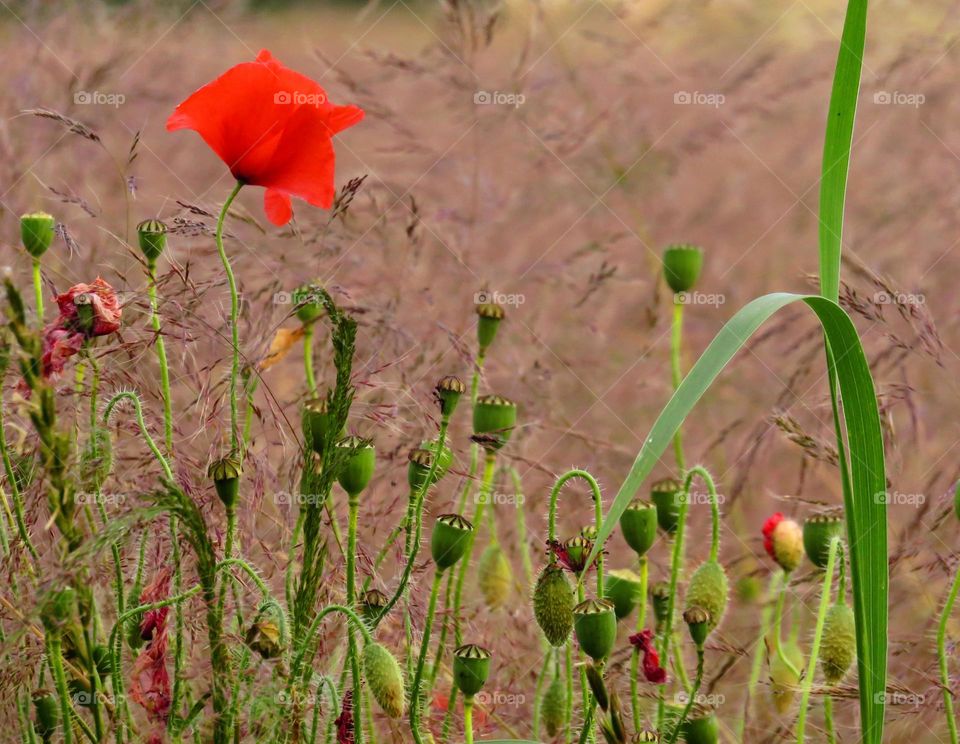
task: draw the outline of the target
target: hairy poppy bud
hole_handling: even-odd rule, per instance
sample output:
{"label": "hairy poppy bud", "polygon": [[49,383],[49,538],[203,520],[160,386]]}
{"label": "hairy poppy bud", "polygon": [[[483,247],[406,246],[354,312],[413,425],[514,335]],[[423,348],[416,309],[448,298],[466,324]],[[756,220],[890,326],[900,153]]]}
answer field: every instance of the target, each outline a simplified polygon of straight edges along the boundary
{"label": "hairy poppy bud", "polygon": [[719,724],[715,714],[712,710],[695,705],[692,709],[688,718],[684,723],[682,731],[686,744],[716,744],[719,740]]}
{"label": "hairy poppy bud", "polygon": [[707,624],[710,631],[717,627],[724,615],[728,598],[728,580],[724,569],[717,561],[709,560],[701,564],[689,579],[685,600],[685,609],[700,608],[710,614]]}
{"label": "hairy poppy bud", "polygon": [[364,620],[371,621],[379,615],[390,599],[381,591],[377,589],[370,589],[362,594],[359,603]]}
{"label": "hairy poppy bud", "polygon": [[404,712],[405,690],[403,674],[395,657],[386,647],[379,643],[371,642],[364,647],[362,654],[362,662],[363,672],[373,697],[384,712],[391,718],[400,718]]}
{"label": "hairy poppy bud", "polygon": [[[779,654],[771,651],[770,658],[770,668],[771,694],[775,707],[780,715],[785,715],[790,712],[795,698],[797,687],[800,682],[800,677],[785,663],[781,659]],[[797,670],[803,670],[804,658],[802,651],[795,641],[789,640],[782,643],[782,650],[784,655]]]}
{"label": "hairy poppy bud", "polygon": [[533,594],[533,603],[534,615],[537,622],[551,646],[558,647],[565,643],[573,627],[575,598],[574,590],[562,568],[552,562],[543,568],[539,576]]}
{"label": "hairy poppy bud", "polygon": [[242,467],[239,460],[231,456],[228,456],[212,462],[208,469],[208,476],[213,480],[216,491],[223,504],[229,509],[236,506],[239,495],[239,485],[242,474]]}
{"label": "hairy poppy bud", "polygon": [[376,460],[376,451],[374,446],[370,441],[361,439],[357,437],[348,437],[337,445],[352,450],[338,474],[338,482],[350,497],[357,497],[368,485],[373,476]]}
{"label": "hairy poppy bud", "polygon": [[839,511],[832,511],[811,516],[805,520],[803,527],[803,544],[806,553],[811,562],[819,568],[825,569],[828,562],[831,538],[838,537],[842,538],[843,524]]}
{"label": "hairy poppy bud", "polygon": [[609,709],[610,701],[606,686],[601,671],[593,664],[587,664],[585,667],[586,675],[591,691],[600,709],[605,712]]}
{"label": "hairy poppy bud", "polygon": [[565,719],[566,691],[561,675],[555,675],[544,696],[541,705],[541,722],[549,737],[555,737],[564,725]]}
{"label": "hairy poppy bud", "polygon": [[55,219],[44,211],[22,215],[20,221],[22,243],[27,251],[33,258],[38,259],[44,254],[53,242],[54,237]]}
{"label": "hairy poppy bud", "polygon": [[332,416],[329,412],[326,398],[320,397],[308,400],[304,405],[302,413],[302,429],[306,443],[316,454],[321,454],[326,442],[332,437],[337,436],[341,433],[333,431],[335,424]]}
{"label": "hairy poppy bud", "polygon": [[453,676],[457,686],[465,697],[471,697],[479,692],[485,684],[489,675],[491,655],[489,651],[479,646],[472,644],[467,644],[459,647],[454,651]]}
{"label": "hairy poppy bud", "polygon": [[478,565],[478,584],[488,609],[494,610],[498,609],[504,605],[509,596],[513,580],[511,567],[503,551],[498,544],[493,543],[486,548],[480,558]]}
{"label": "hairy poppy bud", "polygon": [[668,621],[670,590],[670,584],[666,581],[661,581],[654,584],[651,588],[651,598],[658,630],[662,625]]}
{"label": "hairy poppy bud", "polygon": [[456,564],[467,550],[474,528],[470,522],[457,514],[443,514],[435,522],[431,537],[431,553],[438,570],[444,570]]}
{"label": "hairy poppy bud", "polygon": [[619,523],[624,539],[637,555],[641,557],[645,555],[655,542],[657,525],[657,508],[654,504],[638,499],[634,499],[622,514]]}
{"label": "hairy poppy bud", "polygon": [[613,603],[618,621],[628,616],[642,599],[641,592],[642,588],[639,576],[631,570],[625,569],[617,569],[607,572],[604,583],[604,597]]}
{"label": "hairy poppy bud", "polygon": [[688,244],[676,244],[667,247],[664,252],[663,257],[664,276],[667,283],[674,293],[686,292],[693,288],[701,272],[703,261],[703,252],[700,247]]}
{"label": "hairy poppy bud", "polygon": [[828,684],[833,685],[841,681],[846,674],[854,660],[856,653],[855,616],[852,610],[845,602],[841,601],[832,605],[827,613],[824,624],[819,658],[822,672]]}
{"label": "hairy poppy bud", "polygon": [[803,555],[803,532],[801,528],[795,521],[785,518],[782,513],[777,512],[766,520],[762,529],[765,550],[781,567],[785,572],[789,573],[800,565]]}
{"label": "hairy poppy bud", "polygon": [[483,446],[488,449],[498,450],[508,441],[516,424],[517,416],[517,405],[509,399],[495,395],[485,395],[479,397],[473,411],[473,427],[475,436],[482,441]]}
{"label": "hairy poppy bud", "polygon": [[59,725],[60,717],[60,707],[56,696],[49,690],[42,687],[32,692],[32,697],[35,713],[34,729],[45,743],[50,742]]}
{"label": "hairy poppy bud", "polygon": [[697,647],[702,647],[710,630],[710,613],[701,607],[690,607],[684,611],[683,618],[688,627],[692,639]]}
{"label": "hairy poppy bud", "polygon": [[313,323],[323,315],[325,309],[316,286],[312,284],[305,284],[296,289],[292,294],[292,299],[297,317],[304,325]]}
{"label": "hairy poppy bud", "polygon": [[137,228],[138,244],[141,251],[147,260],[149,265],[153,266],[166,247],[167,233],[167,227],[161,220],[149,219],[138,224]]}
{"label": "hairy poppy bud", "polygon": [[615,610],[611,602],[604,600],[588,599],[574,607],[574,631],[581,648],[586,654],[596,661],[602,661],[610,654],[615,644],[617,631]]}
{"label": "hairy poppy bud", "polygon": [[671,534],[676,531],[679,518],[683,488],[682,483],[672,478],[664,478],[654,483],[651,487],[651,499],[656,508],[656,516],[661,529]]}
{"label": "hairy poppy bud", "polygon": [[494,303],[477,304],[475,310],[478,317],[478,341],[481,354],[485,354],[486,350],[492,343],[495,337],[500,324],[505,317],[505,313],[502,306]]}
{"label": "hairy poppy bud", "polygon": [[435,387],[435,394],[440,406],[441,414],[442,418],[449,418],[454,412],[461,397],[466,389],[465,385],[461,379],[455,376],[445,376],[438,381]]}
{"label": "hairy poppy bud", "polygon": [[246,634],[245,641],[248,647],[265,659],[277,658],[283,650],[278,626],[273,621],[262,619],[251,625]]}
{"label": "hairy poppy bud", "polygon": [[52,589],[46,593],[41,602],[40,611],[41,620],[47,633],[53,635],[60,635],[76,620],[77,610],[77,599],[75,590],[70,586]]}

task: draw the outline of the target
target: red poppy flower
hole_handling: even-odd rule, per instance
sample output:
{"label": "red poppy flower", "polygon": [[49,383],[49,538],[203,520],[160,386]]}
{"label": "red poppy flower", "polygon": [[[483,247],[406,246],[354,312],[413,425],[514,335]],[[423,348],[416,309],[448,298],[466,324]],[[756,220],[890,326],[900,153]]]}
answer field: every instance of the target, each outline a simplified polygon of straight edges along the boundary
{"label": "red poppy flower", "polygon": [[[130,697],[144,709],[153,728],[148,741],[163,742],[163,735],[171,710],[171,681],[167,670],[168,630],[167,618],[169,607],[146,612],[141,625],[141,634],[148,642],[135,661],[131,674]],[[152,603],[166,599],[169,595],[172,571],[169,567],[163,567],[140,595],[140,603]]]}
{"label": "red poppy flower", "polygon": [[764,549],[781,567],[784,571],[789,573],[798,567],[802,561],[803,555],[803,536],[802,529],[798,523],[791,519],[786,519],[782,513],[777,512],[764,521],[762,529]]}
{"label": "red poppy flower", "polygon": [[264,208],[269,220],[279,226],[287,223],[292,215],[291,197],[296,196],[315,206],[330,208],[335,192],[333,135],[359,122],[365,113],[356,105],[338,106],[330,103],[324,90],[318,83],[282,65],[263,49],[254,61],[236,65],[180,103],[166,123],[167,131],[190,129],[196,131],[224,162],[238,182],[265,187]]}
{"label": "red poppy flower", "polygon": [[630,643],[643,653],[642,665],[645,678],[650,682],[656,684],[664,684],[666,680],[666,670],[661,667],[658,653],[653,644],[653,634],[651,630],[646,629],[629,637]]}
{"label": "red poppy flower", "polygon": [[91,338],[111,334],[120,329],[121,310],[119,301],[112,287],[99,276],[92,284],[81,283],[71,287],[68,291],[57,296],[56,301],[60,312],[57,320],[44,329],[42,356],[42,374],[45,379],[55,378],[62,371],[67,360],[81,350],[85,341]]}
{"label": "red poppy flower", "polygon": [[763,542],[764,548],[771,557],[776,558],[774,550],[773,534],[779,523],[783,521],[785,517],[782,513],[778,512],[766,519],[762,527]]}
{"label": "red poppy flower", "polygon": [[337,739],[337,744],[354,744],[355,740],[354,735],[353,709],[352,700],[353,690],[348,690],[343,694],[340,716],[335,720]]}

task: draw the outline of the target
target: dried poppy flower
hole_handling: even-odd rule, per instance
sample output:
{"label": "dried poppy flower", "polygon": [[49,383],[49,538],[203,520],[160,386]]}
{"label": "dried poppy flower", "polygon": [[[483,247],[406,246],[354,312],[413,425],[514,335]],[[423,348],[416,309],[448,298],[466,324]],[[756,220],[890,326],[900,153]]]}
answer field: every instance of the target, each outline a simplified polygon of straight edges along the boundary
{"label": "dried poppy flower", "polygon": [[291,196],[296,196],[315,206],[329,209],[335,196],[333,135],[359,122],[365,113],[357,106],[336,106],[329,101],[323,88],[311,79],[282,65],[266,50],[261,50],[254,62],[238,64],[198,90],[177,106],[166,125],[168,131],[186,129],[195,130],[223,161],[239,182],[265,187],[264,208],[269,221],[279,226],[286,224],[292,216]]}
{"label": "dried poppy flower", "polygon": [[118,298],[112,287],[99,276],[92,284],[76,284],[55,298],[60,312],[57,320],[44,329],[42,356],[42,374],[45,379],[51,379],[62,371],[67,360],[81,350],[86,340],[111,334],[120,329],[121,310]]}
{"label": "dried poppy flower", "polygon": [[666,670],[661,667],[658,653],[653,644],[653,634],[651,630],[646,629],[629,637],[629,642],[643,653],[642,665],[645,678],[650,682],[656,684],[664,684],[666,680]]}
{"label": "dried poppy flower", "polygon": [[[152,736],[161,736],[171,712],[171,682],[167,671],[168,623],[169,606],[145,612],[140,626],[141,636],[149,641],[136,659],[131,674],[130,697],[146,711],[148,720],[154,728]],[[147,604],[160,601],[169,596],[172,571],[169,567],[163,567],[140,596],[140,602]]]}

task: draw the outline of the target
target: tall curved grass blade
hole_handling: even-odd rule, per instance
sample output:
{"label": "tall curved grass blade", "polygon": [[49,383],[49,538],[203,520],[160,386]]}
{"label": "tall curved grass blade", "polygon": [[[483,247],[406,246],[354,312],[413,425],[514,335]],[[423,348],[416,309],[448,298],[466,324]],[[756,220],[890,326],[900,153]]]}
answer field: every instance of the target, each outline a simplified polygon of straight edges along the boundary
{"label": "tall curved grass blade", "polygon": [[849,541],[857,636],[863,742],[877,744],[881,741],[886,658],[887,606],[887,535],[885,499],[879,497],[886,489],[882,433],[872,377],[855,326],[844,310],[824,297],[777,293],[754,299],[728,321],[701,356],[661,412],[602,523],[591,555],[586,564],[590,565],[618,523],[620,517],[692,409],[739,350],[765,321],[785,306],[802,300],[818,317],[831,350],[831,372],[838,382],[851,472],[850,489],[844,494]]}

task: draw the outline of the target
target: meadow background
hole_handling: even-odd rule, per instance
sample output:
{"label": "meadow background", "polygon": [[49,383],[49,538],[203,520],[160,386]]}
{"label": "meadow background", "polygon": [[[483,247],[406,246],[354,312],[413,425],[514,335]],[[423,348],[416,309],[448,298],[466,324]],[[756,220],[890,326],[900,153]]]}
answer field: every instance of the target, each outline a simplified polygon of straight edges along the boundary
{"label": "meadow background", "polygon": [[[4,261],[27,286],[30,266],[17,246],[19,214],[44,208],[64,226],[43,264],[50,292],[101,275],[123,294],[122,342],[102,359],[105,392],[132,387],[142,394],[156,432],[161,410],[146,304],[144,267],[130,239],[139,220],[158,216],[174,228],[161,279],[162,312],[174,380],[178,462],[215,525],[220,505],[202,473],[225,441],[228,301],[212,239],[213,218],[233,183],[220,161],[191,133],[166,134],[165,118],[188,92],[263,48],[322,83],[335,103],[359,103],[367,119],[337,138],[338,186],[362,178],[348,206],[331,215],[295,202],[295,223],[279,231],[263,219],[258,190],[247,189],[227,230],[243,297],[243,355],[260,382],[240,523],[243,553],[280,587],[293,523],[299,408],[305,393],[299,347],[271,367],[262,365],[278,329],[295,327],[288,292],[309,279],[322,283],[361,320],[352,431],[377,440],[379,470],[362,506],[360,550],[374,556],[406,505],[406,451],[436,429],[431,390],[437,377],[471,372],[477,293],[494,292],[506,303],[507,318],[484,372],[482,388],[519,401],[521,427],[503,453],[523,474],[524,494],[498,484],[497,521],[517,580],[512,603],[493,613],[471,593],[466,637],[495,653],[482,734],[528,734],[535,678],[542,658],[519,544],[526,541],[541,566],[549,485],[572,464],[597,474],[611,499],[669,393],[669,297],[659,274],[659,255],[667,242],[697,242],[707,251],[704,273],[686,317],[687,366],[742,303],[767,291],[815,291],[818,180],[828,96],[845,3],[824,0],[621,2],[615,0],[337,4],[195,3],[0,3],[4,83],[0,91],[0,231]],[[889,742],[946,741],[933,640],[938,609],[956,563],[952,491],[958,477],[958,321],[960,106],[954,92],[960,45],[960,5],[882,0],[872,4],[847,206],[843,301],[856,318],[877,381],[886,429],[890,509],[891,614]],[[725,562],[736,579],[771,574],[760,540],[761,521],[776,509],[802,519],[810,504],[841,503],[819,330],[805,311],[787,312],[759,335],[708,394],[684,429],[689,461],[709,465],[723,495]],[[740,714],[759,611],[755,606],[737,602],[710,644],[707,688],[725,698],[718,715],[728,725]],[[135,509],[157,471],[144,448],[127,436],[109,487],[117,514]],[[43,653],[39,639],[25,632],[12,634],[0,650],[0,717],[15,726],[14,686]],[[571,485],[561,501],[561,536],[574,535],[592,516],[586,493]],[[750,742],[789,739],[787,722],[761,703],[750,722]],[[799,580],[792,598],[806,633],[812,632],[817,582]],[[710,515],[705,508],[691,510],[691,561],[705,557]],[[856,740],[856,686],[837,705],[840,741]],[[469,422],[459,415],[452,434],[458,473],[467,469]],[[452,510],[460,478],[446,478],[428,508],[433,515]],[[0,614],[5,628],[36,626],[36,617],[5,599]],[[609,546],[608,567],[625,567],[632,556],[617,535]],[[418,569],[413,611],[424,613],[427,560]],[[668,556],[661,544],[652,553],[651,581],[665,577]],[[320,664],[341,652],[344,637],[331,626]],[[163,565],[169,553],[160,529],[147,568]],[[613,683],[625,685],[624,652],[610,666]],[[44,534],[46,514],[28,507],[35,534]],[[95,563],[106,589],[110,572],[106,550]],[[333,371],[325,347],[319,346],[319,377]],[[385,629],[398,649],[403,632],[393,619]],[[85,129],[41,115],[38,108],[85,124]],[[199,608],[190,627],[203,644]],[[393,585],[393,563],[375,584]],[[527,531],[518,534],[516,509],[523,509]],[[666,455],[657,476],[673,473]]]}

